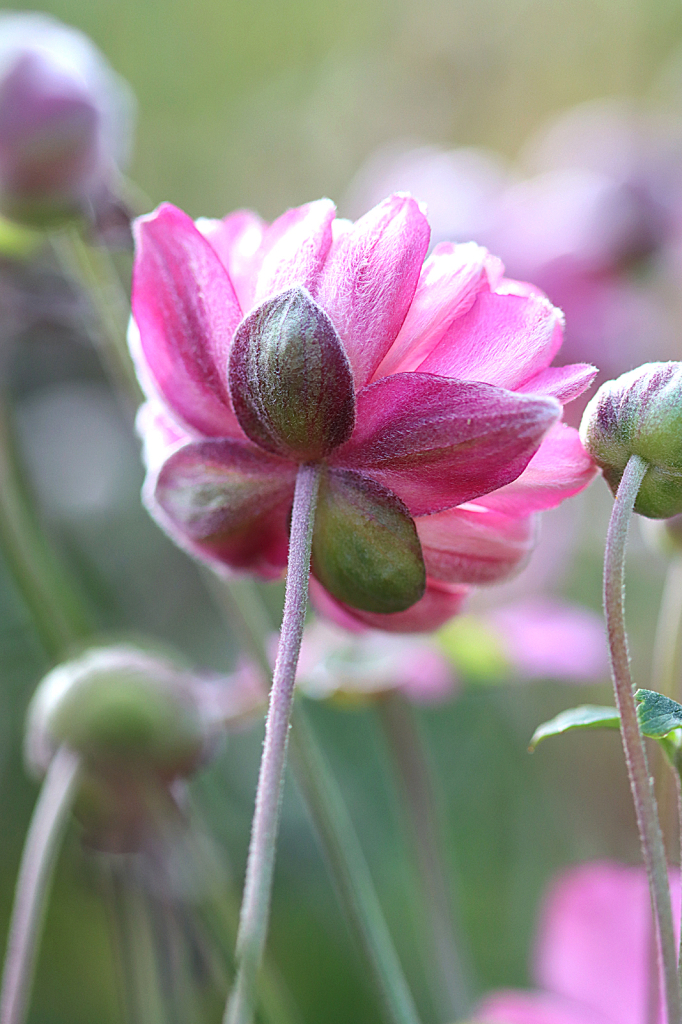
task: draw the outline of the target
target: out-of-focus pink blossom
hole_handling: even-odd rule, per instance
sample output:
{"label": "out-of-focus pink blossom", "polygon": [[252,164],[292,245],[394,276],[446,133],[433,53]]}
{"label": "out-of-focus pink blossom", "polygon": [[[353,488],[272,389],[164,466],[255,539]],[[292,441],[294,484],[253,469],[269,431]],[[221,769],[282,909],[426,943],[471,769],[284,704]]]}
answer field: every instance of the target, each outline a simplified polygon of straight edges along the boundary
{"label": "out-of-focus pink blossom", "polygon": [[[543,907],[537,936],[533,974],[539,990],[530,992],[507,990],[491,994],[483,1002],[473,1017],[477,1024],[646,1024],[650,1019],[647,1010],[651,996],[651,939],[652,919],[649,889],[644,869],[601,860],[565,871],[552,887]],[[680,889],[679,872],[670,872],[674,922],[679,922]],[[660,1007],[655,1020],[664,1024],[664,1009]]]}
{"label": "out-of-focus pink blossom", "polygon": [[510,275],[536,284],[565,312],[567,325],[563,359],[593,361],[610,377],[651,358],[679,358],[675,329],[662,292],[655,285],[679,274],[682,233],[682,126],[664,115],[624,101],[602,100],[579,105],[551,120],[528,144],[517,168],[507,168],[487,152],[466,148],[445,152],[429,147],[384,149],[368,160],[349,189],[348,202],[354,212],[361,213],[388,181],[393,188],[416,189],[427,200],[434,236],[462,243],[474,239],[500,255]]}
{"label": "out-of-focus pink blossom", "polygon": [[538,597],[496,609],[488,614],[488,621],[499,632],[503,648],[521,679],[554,678],[579,682],[595,681],[608,678],[609,666],[603,621],[601,616],[585,608],[547,597]]}
{"label": "out-of-focus pink blossom", "polygon": [[78,214],[95,213],[98,206],[106,200],[122,164],[127,160],[132,125],[133,99],[129,87],[113,72],[92,42],[80,32],[42,14],[5,14],[0,17],[0,207],[9,217],[40,223]]}
{"label": "out-of-focus pink blossom", "polygon": [[447,659],[432,641],[416,637],[389,637],[378,631],[365,629],[348,631],[336,625],[318,620],[304,631],[298,670],[298,686],[310,697],[321,699],[339,695],[350,699],[366,697],[397,689],[416,702],[429,703],[445,700],[453,694],[455,687],[454,672]]}
{"label": "out-of-focus pink blossom", "polygon": [[[243,339],[278,297],[293,296],[324,329],[325,344],[350,366],[354,407],[346,435],[318,456],[325,464],[324,480],[332,501],[365,508],[379,502],[403,523],[413,522],[427,572],[422,598],[396,612],[348,601],[314,581],[312,599],[336,620],[396,631],[433,630],[458,610],[470,584],[494,583],[519,568],[529,556],[534,540],[533,515],[584,488],[594,472],[574,430],[559,422],[562,406],[585,390],[596,372],[588,365],[552,368],[562,338],[562,314],[530,286],[506,279],[500,262],[479,245],[438,244],[428,259],[429,227],[420,205],[408,195],[394,194],[353,224],[336,218],[333,204],[326,199],[287,212],[270,226],[246,210],[197,226],[183,212],[167,204],[137,222],[131,347],[150,402],[139,417],[149,471],[144,494],[149,511],[181,546],[213,564],[270,578],[281,575],[286,565],[289,517],[298,462],[310,459],[272,439],[272,422],[258,421],[227,368],[240,358]],[[328,554],[318,521],[313,542],[313,573]]]}

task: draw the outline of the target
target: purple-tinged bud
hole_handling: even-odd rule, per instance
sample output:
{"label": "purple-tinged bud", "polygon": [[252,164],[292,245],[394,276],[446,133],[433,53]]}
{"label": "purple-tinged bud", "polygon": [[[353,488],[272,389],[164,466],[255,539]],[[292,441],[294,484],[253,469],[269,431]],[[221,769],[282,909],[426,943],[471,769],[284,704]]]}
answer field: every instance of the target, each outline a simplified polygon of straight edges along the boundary
{"label": "purple-tinged bud", "polygon": [[114,188],[118,169],[128,158],[134,103],[129,86],[113,72],[90,40],[80,32],[41,14],[8,14],[0,17],[0,210],[11,218],[40,226],[78,215],[92,215]]}
{"label": "purple-tinged bud", "polygon": [[364,611],[388,614],[407,610],[423,596],[426,584],[425,564],[415,525],[406,507],[395,495],[372,480],[350,471],[330,470],[322,476],[317,505],[312,551],[312,566],[315,576],[337,600]]}
{"label": "purple-tinged bud", "polygon": [[313,461],[324,457],[350,437],[355,422],[355,403],[353,377],[349,361],[340,338],[329,317],[303,287],[286,291],[267,300],[242,321],[236,332],[229,356],[229,385],[232,402],[241,426],[249,438],[265,450],[299,461]]}
{"label": "purple-tinged bud", "polygon": [[669,518],[682,512],[682,364],[678,362],[659,362],[646,364],[602,385],[585,410],[580,429],[581,441],[600,468],[614,495],[631,455],[637,455],[650,466],[640,488],[634,508],[636,512],[650,518]]}
{"label": "purple-tinged bud", "polygon": [[93,650],[52,670],[42,681],[29,707],[26,737],[26,752],[29,766],[44,772],[58,746],[65,744],[79,754],[92,769],[152,774],[166,780],[188,774],[203,757],[207,739],[207,730],[190,676],[168,662],[132,648],[120,647]]}

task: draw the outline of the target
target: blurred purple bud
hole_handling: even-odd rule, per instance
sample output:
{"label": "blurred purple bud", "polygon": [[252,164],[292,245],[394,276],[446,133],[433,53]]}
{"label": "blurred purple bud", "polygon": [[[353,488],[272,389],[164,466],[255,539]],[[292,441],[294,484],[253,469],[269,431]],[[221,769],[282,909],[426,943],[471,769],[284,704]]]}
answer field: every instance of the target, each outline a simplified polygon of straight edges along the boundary
{"label": "blurred purple bud", "polygon": [[43,14],[6,14],[0,17],[0,210],[12,219],[40,225],[81,214],[93,216],[115,186],[117,171],[128,159],[135,99],[126,83],[114,73],[91,41],[85,35]]}

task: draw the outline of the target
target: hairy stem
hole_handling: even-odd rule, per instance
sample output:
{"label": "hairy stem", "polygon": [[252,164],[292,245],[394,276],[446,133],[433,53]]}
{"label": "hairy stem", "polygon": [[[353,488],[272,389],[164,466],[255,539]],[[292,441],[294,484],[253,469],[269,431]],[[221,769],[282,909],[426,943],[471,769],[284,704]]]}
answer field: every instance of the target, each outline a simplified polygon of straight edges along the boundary
{"label": "hairy stem", "polygon": [[440,830],[433,786],[421,735],[411,705],[400,693],[388,692],[378,702],[379,715],[395,766],[409,838],[411,844],[423,901],[424,917],[423,940],[420,944],[439,1016],[445,1021],[462,1018],[468,1009],[467,985],[452,914],[452,896],[441,852]]}
{"label": "hairy stem", "polygon": [[265,947],[270,905],[276,846],[285,773],[290,718],[293,701],[295,677],[306,611],[313,528],[320,475],[320,466],[304,464],[299,468],[294,497],[289,548],[289,559],[283,619],[266,723],[265,738],[258,783],[237,944],[237,976],[224,1016],[224,1024],[252,1024],[257,978]]}
{"label": "hairy stem", "polygon": [[658,946],[664,982],[668,1024],[682,1024],[682,1009],[666,858],[655,798],[647,764],[646,751],[639,727],[630,668],[624,613],[624,578],[625,554],[629,524],[638,491],[648,467],[642,459],[633,454],[627,464],[615,499],[607,536],[604,567],[604,601],[615,695],[620,717],[622,739],[655,917]]}
{"label": "hairy stem", "polygon": [[62,838],[79,780],[79,757],[67,748],[61,748],[53,758],[42,786],[25,843],[16,887],[5,960],[0,998],[0,1024],[23,1024],[26,1017],[28,1000],[47,897]]}

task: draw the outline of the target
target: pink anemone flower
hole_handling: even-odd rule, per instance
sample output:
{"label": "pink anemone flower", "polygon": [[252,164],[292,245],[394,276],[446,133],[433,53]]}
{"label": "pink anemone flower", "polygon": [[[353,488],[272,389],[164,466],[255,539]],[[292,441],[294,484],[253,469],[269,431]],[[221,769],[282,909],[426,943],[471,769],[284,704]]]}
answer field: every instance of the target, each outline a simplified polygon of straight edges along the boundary
{"label": "pink anemone flower", "polygon": [[429,228],[423,209],[410,195],[394,194],[354,223],[336,218],[333,204],[325,199],[290,210],[269,226],[252,212],[238,211],[219,221],[194,221],[169,203],[137,221],[130,344],[148,401],[138,417],[148,470],[143,499],[154,518],[183,548],[212,565],[272,579],[286,570],[289,516],[298,465],[316,460],[324,465],[313,538],[311,594],[316,605],[341,624],[401,631],[433,630],[458,611],[470,585],[496,582],[519,568],[533,549],[536,513],[585,488],[595,471],[574,430],[560,422],[562,405],[585,390],[596,372],[591,366],[550,367],[562,340],[562,313],[532,287],[505,279],[501,262],[475,243],[438,245],[427,259]]}
{"label": "pink anemone flower", "polygon": [[[533,975],[540,989],[533,991],[505,990],[488,995],[472,1018],[478,1024],[644,1024],[651,1020],[664,1024],[665,1012],[662,1006],[651,1016],[648,1009],[657,989],[652,983],[653,953],[651,947],[652,912],[647,880],[643,867],[630,867],[607,861],[597,861],[569,869],[559,878],[550,891],[542,911],[536,944]],[[674,920],[679,921],[680,892],[679,873],[670,872]]]}

